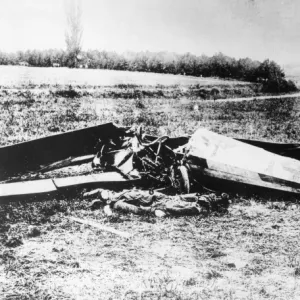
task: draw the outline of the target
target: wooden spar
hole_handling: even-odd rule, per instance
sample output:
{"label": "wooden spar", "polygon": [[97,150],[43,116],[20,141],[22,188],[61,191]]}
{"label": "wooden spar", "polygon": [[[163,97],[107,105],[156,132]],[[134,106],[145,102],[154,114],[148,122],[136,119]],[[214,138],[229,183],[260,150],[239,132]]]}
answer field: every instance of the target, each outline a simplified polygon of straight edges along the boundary
{"label": "wooden spar", "polygon": [[131,237],[131,234],[117,230],[113,228],[106,226],[100,224],[90,220],[86,220],[74,217],[69,217],[70,220],[79,223],[83,224],[88,225],[97,229],[115,234],[127,239]]}
{"label": "wooden spar", "polygon": [[204,169],[199,167],[195,165],[192,166],[193,174],[198,177],[199,181],[204,184],[208,184],[209,187],[217,189],[218,185],[217,180],[223,181],[223,185],[222,188],[227,185],[227,188],[233,187],[235,188],[237,184],[242,185],[248,185],[248,188],[255,190],[255,187],[260,188],[267,190],[272,190],[280,192],[286,192],[290,193],[299,194],[300,192],[300,185],[297,186],[297,184],[289,182],[283,182],[279,180],[276,181],[276,178],[268,178],[268,180],[264,180],[264,176],[260,174],[248,172],[248,174],[241,175],[241,172],[239,172],[238,168],[231,169],[231,172],[226,171],[221,164],[218,166],[214,166],[215,169],[210,168]]}
{"label": "wooden spar", "polygon": [[1,204],[1,199],[12,197],[34,195],[39,194],[43,194],[55,192],[57,191],[57,189],[52,179],[41,179],[43,180],[27,181],[20,182],[1,184],[0,187],[0,202]]}
{"label": "wooden spar", "polygon": [[23,173],[39,169],[41,165],[46,165],[72,157],[77,157],[95,153],[96,151],[95,147],[100,139],[104,140],[116,137],[124,134],[126,128],[120,128],[111,123],[109,123],[100,125],[53,135],[26,142],[3,147],[0,147],[0,180],[1,180],[19,173]]}
{"label": "wooden spar", "polygon": [[86,163],[91,162],[95,156],[93,153],[92,155],[88,155],[77,157],[72,157],[53,163],[45,166],[41,166],[43,167],[35,172],[39,173],[43,173],[56,169],[65,167],[70,166]]}
{"label": "wooden spar", "polygon": [[38,198],[38,195],[42,197],[46,195],[50,195],[61,191],[67,189],[87,186],[96,185],[99,187],[106,187],[110,185],[123,184],[134,182],[124,178],[123,176],[116,172],[106,172],[108,173],[92,174],[85,176],[77,176],[64,178],[52,179],[45,179],[39,180],[18,182],[10,183],[0,184],[0,204],[13,201],[19,201],[23,199],[27,199],[30,197]]}
{"label": "wooden spar", "polygon": [[224,181],[230,183],[236,183],[242,185],[247,185],[253,188],[263,188],[268,190],[272,190],[300,194],[300,161],[272,153],[265,150],[209,131],[204,129],[199,129],[191,138],[187,146],[188,152],[187,160],[194,175],[199,177],[199,182],[209,182],[212,187],[214,182],[218,188],[218,181]]}
{"label": "wooden spar", "polygon": [[107,172],[103,173],[97,174],[92,174],[88,175],[62,178],[53,179],[54,184],[55,184],[58,189],[65,188],[76,187],[94,184],[105,183],[117,183],[126,182],[127,180],[120,174],[116,172]]}

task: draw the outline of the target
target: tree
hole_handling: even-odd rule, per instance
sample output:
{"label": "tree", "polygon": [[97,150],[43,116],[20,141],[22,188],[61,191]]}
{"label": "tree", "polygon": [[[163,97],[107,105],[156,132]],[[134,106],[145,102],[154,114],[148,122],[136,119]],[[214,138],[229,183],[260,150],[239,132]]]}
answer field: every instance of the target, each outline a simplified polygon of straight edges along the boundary
{"label": "tree", "polygon": [[65,39],[67,48],[68,64],[69,67],[77,67],[78,61],[82,46],[81,47],[82,39],[83,29],[81,21],[82,13],[81,2],[77,0],[70,0],[66,6],[67,28],[65,35]]}
{"label": "tree", "polygon": [[261,63],[257,70],[257,77],[263,79],[264,83],[264,91],[269,92],[278,92],[276,93],[282,92],[286,89],[286,85],[285,74],[281,67],[276,63],[273,61],[269,61],[271,60],[267,59]]}

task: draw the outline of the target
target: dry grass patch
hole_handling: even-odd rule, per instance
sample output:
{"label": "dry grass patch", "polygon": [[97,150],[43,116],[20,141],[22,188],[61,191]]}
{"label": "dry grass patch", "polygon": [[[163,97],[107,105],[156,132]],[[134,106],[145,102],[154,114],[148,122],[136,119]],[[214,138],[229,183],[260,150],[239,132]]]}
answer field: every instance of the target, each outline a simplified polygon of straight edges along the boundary
{"label": "dry grass patch", "polygon": [[[48,293],[54,299],[96,299],[121,299],[130,290],[137,293],[150,292],[162,294],[172,293],[179,299],[190,299],[191,295],[200,295],[206,299],[298,299],[299,291],[299,262],[300,256],[298,242],[299,205],[294,203],[286,204],[282,208],[271,202],[259,203],[253,200],[236,201],[232,204],[228,213],[224,215],[214,215],[208,218],[176,218],[160,219],[123,215],[112,218],[105,217],[101,210],[92,212],[87,208],[86,204],[79,199],[73,201],[73,205],[68,207],[62,212],[55,212],[47,222],[38,224],[42,235],[35,237],[29,237],[23,234],[23,245],[11,250],[2,247],[2,262],[7,280],[2,288],[3,293],[18,294],[24,298],[29,297],[32,289],[39,295]],[[68,220],[69,215],[92,219],[120,230],[132,233],[133,237],[127,240],[86,226],[73,223]],[[19,228],[26,232],[27,222],[20,223],[23,218],[19,217]],[[24,211],[30,210],[36,204],[28,204]],[[21,231],[15,227],[9,231]],[[38,214],[43,214],[41,209]]]}

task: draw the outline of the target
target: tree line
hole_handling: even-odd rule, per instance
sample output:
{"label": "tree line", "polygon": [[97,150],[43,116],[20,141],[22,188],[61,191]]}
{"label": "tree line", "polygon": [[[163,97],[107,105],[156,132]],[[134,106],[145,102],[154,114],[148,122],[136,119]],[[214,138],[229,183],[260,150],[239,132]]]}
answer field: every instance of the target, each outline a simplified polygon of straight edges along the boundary
{"label": "tree line", "polygon": [[41,67],[52,67],[54,63],[58,64],[63,67],[76,67],[83,66],[94,69],[102,69],[132,71],[178,74],[200,77],[215,77],[241,80],[253,82],[262,83],[266,92],[285,92],[297,90],[294,82],[285,80],[285,74],[282,68],[275,62],[268,59],[262,62],[246,58],[237,59],[218,53],[210,57],[205,55],[197,56],[189,53],[183,54],[179,54],[167,52],[128,52],[121,54],[114,52],[94,50],[82,51],[78,54],[76,63],[74,65],[74,57],[68,51],[53,49],[40,51],[36,50],[21,51],[14,53],[10,53],[0,52],[0,65],[17,65],[21,62],[27,62],[30,66]]}

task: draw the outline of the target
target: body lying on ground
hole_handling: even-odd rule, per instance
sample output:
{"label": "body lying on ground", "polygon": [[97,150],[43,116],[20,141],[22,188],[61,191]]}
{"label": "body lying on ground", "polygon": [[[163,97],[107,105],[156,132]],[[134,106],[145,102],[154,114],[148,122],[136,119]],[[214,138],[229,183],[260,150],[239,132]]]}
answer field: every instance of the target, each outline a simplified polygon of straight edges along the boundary
{"label": "body lying on ground", "polygon": [[96,209],[103,206],[105,213],[110,214],[115,210],[127,213],[141,214],[153,214],[159,217],[174,215],[180,216],[189,215],[206,215],[213,211],[226,211],[229,204],[229,196],[224,193],[219,196],[212,194],[201,195],[196,193],[192,194],[177,195],[173,196],[164,194],[159,192],[154,192],[135,189],[127,190],[117,193],[108,190],[98,189],[91,192],[83,194],[85,198],[92,197],[97,199],[91,202],[91,209]]}

